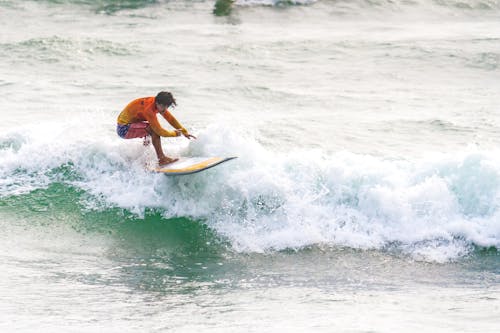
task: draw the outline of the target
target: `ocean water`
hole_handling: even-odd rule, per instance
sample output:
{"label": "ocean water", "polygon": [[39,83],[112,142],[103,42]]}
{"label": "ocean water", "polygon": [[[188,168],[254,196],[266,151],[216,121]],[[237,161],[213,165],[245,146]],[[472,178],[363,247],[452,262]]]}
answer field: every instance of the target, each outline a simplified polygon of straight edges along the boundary
{"label": "ocean water", "polygon": [[[431,0],[275,1],[271,0],[201,1],[60,0],[30,1],[0,0],[0,291],[0,328],[1,332],[375,332],[497,332],[500,328],[500,57],[500,0]],[[154,95],[161,90],[172,91],[179,105],[172,113],[199,139],[170,138],[162,140],[167,154],[174,156],[239,156],[236,160],[193,176],[167,177],[147,172],[144,166],[156,160],[152,147],[144,147],[141,140],[121,140],[115,133],[116,116],[131,99]]]}

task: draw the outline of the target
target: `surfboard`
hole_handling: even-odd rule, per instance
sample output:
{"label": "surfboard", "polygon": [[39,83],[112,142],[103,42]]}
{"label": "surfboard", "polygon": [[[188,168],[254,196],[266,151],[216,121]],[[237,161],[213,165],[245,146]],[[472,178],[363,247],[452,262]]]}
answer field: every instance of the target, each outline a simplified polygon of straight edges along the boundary
{"label": "surfboard", "polygon": [[216,166],[220,164],[236,158],[237,157],[181,157],[179,160],[173,163],[162,166],[154,167],[150,168],[151,171],[164,174],[169,176],[178,175],[186,175],[195,173],[203,171]]}

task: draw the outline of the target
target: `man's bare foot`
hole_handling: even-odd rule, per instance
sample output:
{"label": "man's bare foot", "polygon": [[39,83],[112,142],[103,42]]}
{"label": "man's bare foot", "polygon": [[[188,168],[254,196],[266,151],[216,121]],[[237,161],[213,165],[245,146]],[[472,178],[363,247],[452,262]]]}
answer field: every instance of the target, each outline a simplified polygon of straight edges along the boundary
{"label": "man's bare foot", "polygon": [[178,160],[178,158],[170,158],[165,156],[165,157],[160,158],[159,161],[159,166],[163,166],[174,162]]}

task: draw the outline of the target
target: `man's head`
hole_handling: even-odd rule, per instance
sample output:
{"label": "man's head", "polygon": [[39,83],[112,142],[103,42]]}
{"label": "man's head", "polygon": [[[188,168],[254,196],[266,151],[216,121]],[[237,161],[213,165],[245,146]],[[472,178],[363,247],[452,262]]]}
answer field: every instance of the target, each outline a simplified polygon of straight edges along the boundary
{"label": "man's head", "polygon": [[164,112],[167,108],[172,106],[172,105],[176,106],[176,102],[173,96],[170,92],[162,91],[160,92],[159,92],[155,98],[155,102],[157,107],[160,112]]}

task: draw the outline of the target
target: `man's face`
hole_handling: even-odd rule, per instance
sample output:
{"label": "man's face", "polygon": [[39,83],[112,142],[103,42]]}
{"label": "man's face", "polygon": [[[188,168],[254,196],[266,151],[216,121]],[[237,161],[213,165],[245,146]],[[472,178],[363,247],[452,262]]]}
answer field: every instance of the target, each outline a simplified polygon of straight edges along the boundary
{"label": "man's face", "polygon": [[162,114],[167,110],[167,106],[165,105],[156,103],[156,106],[160,114]]}

